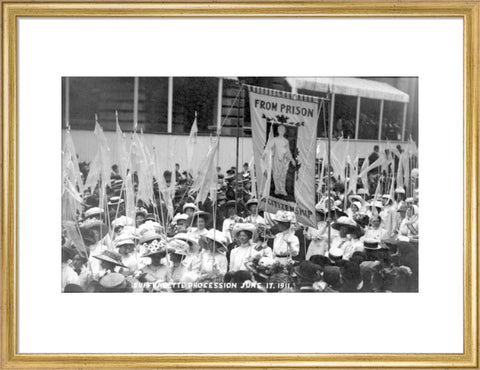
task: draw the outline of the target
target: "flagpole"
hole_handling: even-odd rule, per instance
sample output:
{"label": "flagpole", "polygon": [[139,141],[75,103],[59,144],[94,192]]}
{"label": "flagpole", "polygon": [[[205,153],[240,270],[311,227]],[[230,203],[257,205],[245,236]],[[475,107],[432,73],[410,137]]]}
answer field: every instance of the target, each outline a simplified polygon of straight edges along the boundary
{"label": "flagpole", "polygon": [[331,98],[330,99],[331,94],[329,93],[327,96],[330,102],[329,123],[330,127],[328,128],[327,137],[327,160],[328,158],[327,165],[328,165],[327,172],[328,170],[327,187],[328,187],[327,192],[328,222],[327,220],[328,229],[327,240],[328,244],[328,248],[330,249],[331,241],[331,209],[330,202],[331,196],[330,192],[331,188],[331,177],[330,173],[331,167],[331,137],[333,121],[334,118],[333,115],[334,110]]}
{"label": "flagpole", "polygon": [[239,115],[240,111],[241,95],[243,96],[242,91],[243,93],[243,85],[241,84],[240,83],[239,92],[238,106],[237,115],[236,140],[236,161],[235,182],[235,214],[238,215],[238,179],[239,157],[239,131],[240,127],[239,123],[240,117]]}

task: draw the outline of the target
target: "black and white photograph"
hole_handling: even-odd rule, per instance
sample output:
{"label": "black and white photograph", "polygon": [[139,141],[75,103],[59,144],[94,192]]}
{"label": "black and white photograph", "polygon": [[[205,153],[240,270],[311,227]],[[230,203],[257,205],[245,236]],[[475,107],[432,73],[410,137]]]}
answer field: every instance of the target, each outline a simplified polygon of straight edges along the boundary
{"label": "black and white photograph", "polygon": [[64,76],[62,80],[62,149],[61,292],[66,293],[303,293],[417,293],[419,289],[419,167],[418,145],[419,80],[416,76],[380,77],[209,77],[86,77]]}

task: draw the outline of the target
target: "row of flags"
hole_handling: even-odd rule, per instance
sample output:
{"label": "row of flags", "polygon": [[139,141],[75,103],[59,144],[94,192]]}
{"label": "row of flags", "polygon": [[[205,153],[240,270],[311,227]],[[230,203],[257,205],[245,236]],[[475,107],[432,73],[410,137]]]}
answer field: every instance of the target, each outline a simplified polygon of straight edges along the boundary
{"label": "row of flags", "polygon": [[[116,114],[116,134],[112,149],[110,146],[96,115],[94,132],[96,151],[94,158],[90,163],[87,178],[83,181],[73,140],[69,128],[65,131],[62,159],[62,192],[63,220],[74,220],[81,211],[84,190],[88,189],[92,191],[98,187],[99,199],[99,207],[106,206],[106,187],[110,184],[113,164],[117,165],[122,180],[125,193],[126,216],[135,218],[136,203],[140,200],[147,204],[153,203],[155,199],[154,190],[154,181],[158,184],[160,194],[166,205],[169,217],[173,217],[174,210],[173,199],[175,195],[176,179],[175,157],[178,150],[176,139],[169,140],[168,147],[160,149],[167,152],[167,161],[162,160],[160,151],[156,148],[148,145],[143,134],[135,131],[129,136],[122,132],[118,120],[118,114]],[[215,198],[218,181],[216,167],[218,160],[219,137],[212,138],[207,155],[196,172],[193,168],[193,161],[197,147],[197,137],[198,129],[196,114],[186,146],[187,170],[194,180],[192,188],[197,194],[197,203],[205,200],[209,194]],[[171,181],[167,184],[164,174],[167,169],[172,174]],[[135,193],[133,173],[135,174],[137,188]]]}
{"label": "row of flags", "polygon": [[[116,113],[116,133],[113,150],[111,149],[96,115],[94,133],[97,149],[85,182],[83,181],[71,133],[68,129],[65,134],[62,161],[62,184],[63,220],[73,220],[82,211],[82,195],[85,189],[94,190],[98,185],[99,195],[99,206],[106,205],[106,188],[110,182],[113,164],[117,165],[122,178],[125,195],[126,216],[135,218],[136,203],[140,200],[147,204],[155,201],[153,184],[156,180],[163,201],[165,202],[169,217],[173,217],[174,210],[173,201],[176,186],[175,165],[175,156],[178,149],[175,139],[169,140],[167,161],[161,159],[161,154],[157,148],[147,145],[144,135],[135,131],[129,137],[121,130]],[[359,178],[364,188],[368,189],[368,174],[372,169],[380,167],[382,171],[396,168],[397,173],[392,176],[389,185],[389,191],[393,197],[394,186],[403,187],[409,184],[413,157],[418,155],[416,146],[411,138],[402,152],[387,143],[388,154],[381,151],[377,160],[371,165],[366,157],[360,169],[358,156],[352,159],[349,154],[350,141],[342,138],[333,144],[331,155],[331,164],[335,177],[345,183],[346,192],[356,193]],[[198,143],[197,139],[198,129],[196,114],[186,146],[187,171],[193,178],[191,192],[196,192],[196,203],[204,202],[209,195],[214,203],[216,199],[218,182],[217,172],[219,149],[219,136],[212,137],[207,154],[196,171],[192,168]],[[263,189],[258,189],[260,198],[267,198],[270,190],[272,167],[272,153],[266,148],[262,154],[260,163],[264,171]],[[326,176],[327,145],[318,145],[317,150],[317,158],[323,158],[318,174],[319,182],[317,191],[320,192]],[[253,196],[257,197],[256,180],[253,157],[250,164]],[[164,175],[165,170],[172,172],[171,181],[167,185]],[[135,193],[133,174],[136,174],[137,188]],[[272,129],[269,136],[273,136]]]}
{"label": "row of flags", "polygon": [[[352,192],[356,193],[357,189],[358,179],[362,182],[363,188],[368,189],[368,173],[375,168],[380,168],[381,173],[390,171],[391,176],[389,183],[389,193],[393,197],[395,187],[408,187],[410,183],[410,174],[414,166],[412,159],[418,156],[418,149],[411,137],[405,147],[401,152],[387,141],[387,152],[383,151],[378,153],[378,159],[370,164],[368,158],[365,158],[360,169],[358,155],[352,160],[349,154],[349,139],[345,140],[342,138],[335,142],[331,152],[331,165],[334,176],[346,184],[346,193]],[[320,192],[324,183],[324,179],[329,175],[326,173],[327,155],[327,148],[325,144],[317,146],[317,158],[323,158],[318,174],[319,180],[317,192]],[[340,159],[336,155],[340,151]],[[323,146],[323,152],[320,150]],[[338,148],[346,148],[341,150]]]}

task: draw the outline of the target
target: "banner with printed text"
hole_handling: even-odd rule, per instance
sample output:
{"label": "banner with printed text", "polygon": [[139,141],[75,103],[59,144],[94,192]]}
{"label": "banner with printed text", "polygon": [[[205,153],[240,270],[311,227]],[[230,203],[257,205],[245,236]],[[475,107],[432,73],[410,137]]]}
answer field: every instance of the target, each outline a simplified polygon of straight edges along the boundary
{"label": "banner with printed text", "polygon": [[319,113],[319,99],[302,95],[294,95],[286,92],[249,86],[249,93],[253,146],[255,169],[258,187],[259,208],[270,213],[274,213],[279,210],[283,210],[295,212],[297,221],[303,224],[316,227],[315,202],[315,167],[317,124]]}

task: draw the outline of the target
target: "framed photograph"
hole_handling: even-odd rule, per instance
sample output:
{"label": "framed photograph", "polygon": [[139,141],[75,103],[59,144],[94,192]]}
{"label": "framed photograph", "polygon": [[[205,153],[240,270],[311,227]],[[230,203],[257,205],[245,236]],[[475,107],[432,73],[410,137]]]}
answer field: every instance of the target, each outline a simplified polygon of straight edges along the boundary
{"label": "framed photograph", "polygon": [[1,368],[478,368],[478,338],[479,1],[439,2],[236,2],[46,2],[3,1],[2,5],[2,217]]}

